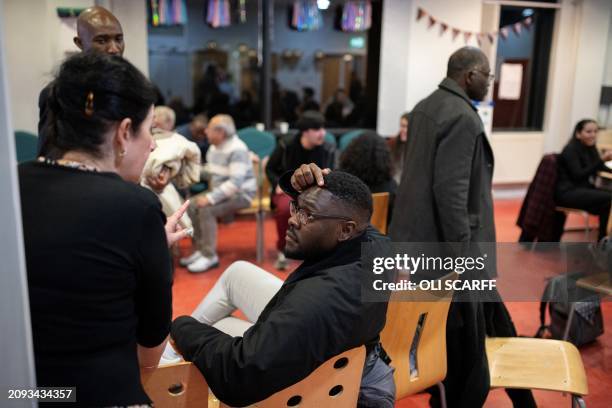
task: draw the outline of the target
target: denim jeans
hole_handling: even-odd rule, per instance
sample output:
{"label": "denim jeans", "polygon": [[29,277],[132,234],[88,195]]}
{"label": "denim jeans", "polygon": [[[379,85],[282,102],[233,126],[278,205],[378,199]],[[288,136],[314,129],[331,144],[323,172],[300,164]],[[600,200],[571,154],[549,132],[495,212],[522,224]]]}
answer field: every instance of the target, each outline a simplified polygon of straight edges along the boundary
{"label": "denim jeans", "polygon": [[394,406],[396,389],[393,376],[394,369],[385,363],[380,356],[381,348],[379,343],[366,357],[359,396],[357,408],[393,408]]}

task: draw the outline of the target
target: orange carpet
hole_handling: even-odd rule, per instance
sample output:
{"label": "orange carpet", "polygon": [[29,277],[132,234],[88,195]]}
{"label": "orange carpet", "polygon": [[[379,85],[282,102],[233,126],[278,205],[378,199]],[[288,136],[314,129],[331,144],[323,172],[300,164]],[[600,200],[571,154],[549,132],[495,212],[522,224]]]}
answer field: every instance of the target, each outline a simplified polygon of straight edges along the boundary
{"label": "orange carpet", "polygon": [[[255,223],[253,218],[244,218],[227,225],[219,225],[219,255],[221,263],[220,267],[202,274],[190,274],[183,268],[176,266],[174,286],[174,316],[189,314],[210,289],[223,270],[234,260],[247,260],[255,263]],[[591,408],[606,408],[612,406],[612,334],[608,331],[592,344],[581,348],[581,353],[588,377],[589,394],[585,399],[587,406]],[[495,200],[495,211],[498,242],[516,242],[519,235],[519,230],[515,224],[521,200]],[[539,325],[539,302],[508,302],[507,305],[520,335],[533,336]],[[286,277],[288,273],[275,271],[273,265],[276,255],[275,247],[276,233],[273,219],[268,218],[265,223],[265,260],[260,266],[282,278]],[[570,398],[559,393],[535,391],[535,397],[539,407],[554,408],[570,405]],[[502,390],[490,391],[485,407],[512,407],[510,401]],[[428,407],[428,395],[418,395],[397,401],[396,407]],[[602,302],[604,317],[604,324],[607,330],[612,330],[612,302]],[[581,241],[585,239],[583,232],[564,234],[563,241]],[[189,252],[189,242],[184,241],[179,250],[183,255]],[[579,218],[570,218],[567,225],[580,225],[583,221]],[[289,269],[291,270],[298,264],[294,261]],[[597,225],[594,218],[591,225]],[[516,259],[517,266],[521,260]]]}

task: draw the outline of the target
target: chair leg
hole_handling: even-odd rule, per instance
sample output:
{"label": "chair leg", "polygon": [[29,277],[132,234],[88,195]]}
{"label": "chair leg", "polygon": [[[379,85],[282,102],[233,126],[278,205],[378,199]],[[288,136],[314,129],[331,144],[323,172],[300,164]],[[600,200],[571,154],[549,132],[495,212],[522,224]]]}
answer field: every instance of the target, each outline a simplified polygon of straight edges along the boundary
{"label": "chair leg", "polygon": [[585,232],[586,240],[589,241],[590,239],[590,229],[589,216],[588,212],[584,212],[585,222]]}
{"label": "chair leg", "polygon": [[264,217],[263,211],[259,210],[256,214],[256,261],[259,263],[263,262],[264,254],[264,234],[263,215]]}
{"label": "chair leg", "polygon": [[438,382],[437,385],[439,390],[440,396],[441,407],[443,408],[447,408],[446,397],[445,392],[445,388],[443,383],[442,382]]}
{"label": "chair leg", "polygon": [[578,407],[579,408],[586,408],[586,404],[581,396],[576,395],[572,395],[572,408]]}
{"label": "chair leg", "polygon": [[563,336],[563,341],[568,341],[569,333],[574,314],[575,310],[575,302],[571,302],[566,325]]}

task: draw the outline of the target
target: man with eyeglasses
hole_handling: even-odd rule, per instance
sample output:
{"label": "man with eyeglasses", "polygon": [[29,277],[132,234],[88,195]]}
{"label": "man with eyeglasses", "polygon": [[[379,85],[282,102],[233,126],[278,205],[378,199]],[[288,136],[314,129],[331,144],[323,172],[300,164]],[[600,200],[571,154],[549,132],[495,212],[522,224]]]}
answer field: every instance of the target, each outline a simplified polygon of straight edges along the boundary
{"label": "man with eyeglasses", "polygon": [[[358,407],[394,407],[395,389],[392,369],[385,363],[378,336],[385,324],[387,302],[363,302],[361,295],[362,276],[361,243],[369,243],[376,252],[389,251],[389,240],[368,225],[372,210],[371,193],[365,184],[356,177],[344,172],[322,173],[316,165],[302,165],[295,173],[287,173],[280,178],[279,185],[292,199],[285,251],[287,256],[304,261],[284,282],[255,265],[240,261],[233,263],[224,273],[190,317],[181,316],[172,323],[171,335],[176,348],[186,360],[193,361],[203,374],[213,392],[221,401],[233,406],[245,406],[258,402],[304,378],[331,357],[361,345],[366,345],[367,355],[363,373]],[[171,362],[174,353],[171,346],[166,349],[162,363]],[[237,309],[241,309],[248,321],[240,320],[230,316]]]}
{"label": "man with eyeglasses", "polygon": [[[433,93],[418,103],[412,111],[408,120],[410,137],[406,143],[401,182],[398,188],[389,235],[394,242],[440,242],[461,243],[465,249],[474,243],[492,243],[496,242],[492,197],[493,153],[486,136],[483,124],[472,101],[482,101],[486,96],[493,77],[487,57],[479,48],[463,47],[452,54],[448,61],[446,76]],[[448,372],[444,384],[449,407],[482,407],[487,397],[490,383],[485,344],[485,336],[516,336],[516,330],[502,301],[484,303],[470,292],[459,301],[457,292],[448,314],[446,335]],[[515,407],[535,407],[533,398],[529,390],[514,390],[509,392]],[[433,387],[430,405],[435,408],[441,405],[438,389]],[[486,270],[488,276],[495,276],[495,270]]]}

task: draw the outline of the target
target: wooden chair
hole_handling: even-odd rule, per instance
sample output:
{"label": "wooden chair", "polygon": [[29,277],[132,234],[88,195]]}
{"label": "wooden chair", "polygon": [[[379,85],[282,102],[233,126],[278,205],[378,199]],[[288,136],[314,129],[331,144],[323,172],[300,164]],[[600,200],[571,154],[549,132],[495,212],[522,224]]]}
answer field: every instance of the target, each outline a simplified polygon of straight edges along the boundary
{"label": "wooden chair", "polygon": [[576,228],[567,228],[563,231],[578,231],[585,230],[585,236],[586,240],[590,239],[591,226],[590,225],[590,217],[588,212],[584,210],[575,208],[556,206],[555,209],[556,211],[563,212],[567,216],[573,213],[579,215],[583,217],[585,221],[584,227]]}
{"label": "wooden chair", "polygon": [[[447,370],[446,343],[446,325],[448,312],[452,298],[452,291],[425,291],[415,290],[403,292],[394,292],[389,302],[386,324],[381,334],[381,342],[385,350],[392,360],[391,364],[395,369],[394,377],[396,385],[396,400],[418,393],[432,386],[437,384],[440,390],[442,407],[446,407],[446,398],[442,382],[446,376]],[[411,369],[410,356],[411,350],[416,350],[416,365]],[[446,280],[455,280],[457,275],[453,273],[441,279],[443,285]]]}
{"label": "wooden chair", "polygon": [[372,193],[373,205],[373,211],[370,223],[383,234],[387,234],[387,225],[389,202],[390,197],[388,192],[382,193]]}
{"label": "wooden chair", "polygon": [[149,369],[141,370],[141,381],[145,391],[151,399],[156,407],[173,408],[181,408],[204,407],[208,406],[209,394],[207,384],[201,373],[197,367],[188,361],[175,364],[159,367],[155,369]]}
{"label": "wooden chair", "polygon": [[333,407],[338,408],[354,408],[357,404],[365,358],[365,346],[360,346],[332,358],[319,367],[303,380],[271,396],[265,400],[253,405],[254,407],[265,408],[296,407],[305,408]]}
{"label": "wooden chair", "polygon": [[534,338],[486,338],[486,346],[491,382],[491,388],[509,388],[532,389],[566,392],[572,394],[572,408],[576,406],[584,408],[585,404],[582,397],[588,394],[587,380],[584,368],[579,352],[573,344],[564,341]]}

